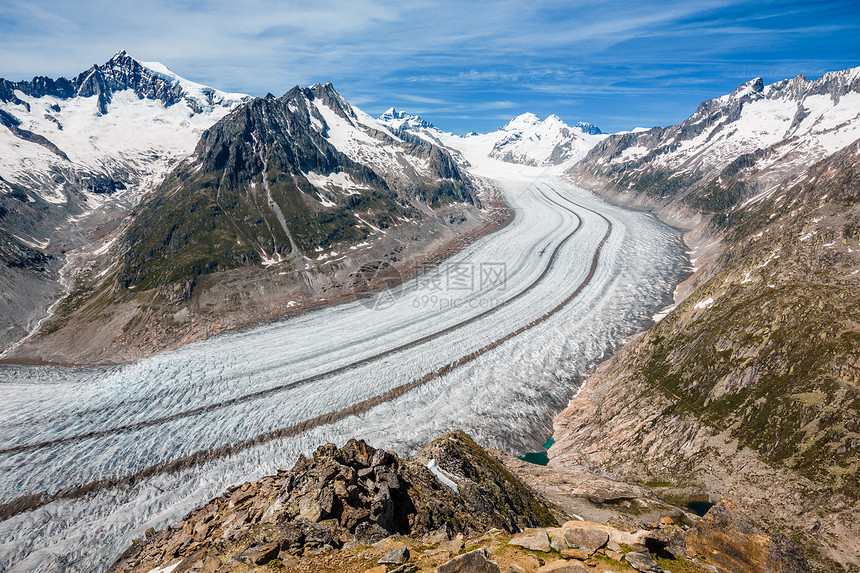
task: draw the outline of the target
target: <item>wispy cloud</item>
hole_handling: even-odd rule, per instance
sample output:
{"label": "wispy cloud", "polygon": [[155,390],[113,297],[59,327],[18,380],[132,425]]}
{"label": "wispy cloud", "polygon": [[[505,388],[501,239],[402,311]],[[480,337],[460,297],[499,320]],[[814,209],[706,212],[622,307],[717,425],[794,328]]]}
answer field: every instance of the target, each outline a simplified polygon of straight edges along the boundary
{"label": "wispy cloud", "polygon": [[801,73],[814,76],[831,69],[860,64],[860,15],[852,1],[825,2],[720,0],[616,1],[607,2],[534,0],[397,2],[392,0],[250,0],[240,4],[225,0],[171,2],[160,0],[66,2],[43,0],[5,0],[0,16],[0,76],[15,79],[43,75],[72,75],[124,48],[141,60],[160,60],[184,76],[222,88],[259,95],[284,92],[292,86],[330,80],[349,98],[374,114],[392,106],[422,113],[445,128],[461,130],[496,128],[504,112],[556,113],[568,121],[589,120],[608,130],[634,127],[636,116],[664,124],[680,120],[703,99],[720,95],[753,76],[776,80]]}

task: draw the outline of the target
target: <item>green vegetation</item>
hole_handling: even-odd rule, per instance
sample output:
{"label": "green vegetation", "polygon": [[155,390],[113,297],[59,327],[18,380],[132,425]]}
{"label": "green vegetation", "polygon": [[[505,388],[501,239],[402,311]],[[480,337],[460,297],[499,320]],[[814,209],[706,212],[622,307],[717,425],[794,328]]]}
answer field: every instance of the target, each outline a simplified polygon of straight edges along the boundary
{"label": "green vegetation", "polygon": [[[726,431],[743,445],[756,450],[766,462],[791,469],[825,487],[849,496],[860,496],[860,296],[860,281],[850,278],[857,264],[843,239],[852,240],[860,199],[855,168],[836,169],[825,163],[804,183],[779,192],[753,209],[734,211],[720,219],[729,248],[717,264],[721,270],[648,333],[636,368],[652,387],[664,393],[674,405],[665,413],[688,412],[719,431]],[[696,308],[696,303],[711,297],[715,302],[708,308]],[[816,223],[829,218],[837,223],[824,226]]]}

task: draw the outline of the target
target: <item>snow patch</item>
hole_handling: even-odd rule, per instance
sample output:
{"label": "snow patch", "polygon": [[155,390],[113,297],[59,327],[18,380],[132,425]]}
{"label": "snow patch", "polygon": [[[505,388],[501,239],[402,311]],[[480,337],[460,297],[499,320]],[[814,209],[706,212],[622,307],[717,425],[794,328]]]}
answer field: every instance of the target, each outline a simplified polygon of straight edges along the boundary
{"label": "snow patch", "polygon": [[438,466],[435,459],[431,459],[427,466],[428,469],[436,476],[439,481],[451,489],[456,493],[459,493],[458,486],[454,480],[454,476],[453,476]]}

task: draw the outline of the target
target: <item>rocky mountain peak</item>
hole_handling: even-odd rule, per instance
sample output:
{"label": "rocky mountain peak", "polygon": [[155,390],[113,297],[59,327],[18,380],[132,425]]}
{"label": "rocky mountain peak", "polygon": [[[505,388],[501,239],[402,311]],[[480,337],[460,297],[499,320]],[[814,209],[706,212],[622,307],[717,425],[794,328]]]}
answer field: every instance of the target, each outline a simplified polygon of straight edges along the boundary
{"label": "rocky mountain peak", "polygon": [[603,134],[600,128],[590,123],[586,122],[577,122],[573,127],[577,128],[584,133],[591,135],[599,135]]}
{"label": "rocky mountain peak", "polygon": [[310,100],[318,99],[327,107],[336,113],[337,115],[346,119],[356,118],[356,115],[352,107],[340,93],[336,90],[331,82],[327,82],[324,84],[318,83],[310,87],[303,90],[306,97]]}
{"label": "rocky mountain peak", "polygon": [[757,93],[763,92],[764,88],[763,80],[760,76],[741,85],[728,95],[728,99],[738,99],[747,95]]}
{"label": "rocky mountain peak", "polygon": [[176,74],[159,62],[141,62],[133,58],[124,50],[120,50],[102,65],[95,64],[70,80],[62,77],[56,80],[44,77],[35,77],[32,81],[10,82],[0,78],[0,102],[10,102],[27,106],[14,92],[18,91],[33,98],[49,96],[64,100],[76,97],[97,97],[98,113],[104,115],[108,113],[114,94],[130,89],[141,99],[159,100],[166,107],[185,102],[195,114],[209,111],[215,107],[230,107],[248,98],[246,94],[230,94],[186,80]]}
{"label": "rocky mountain peak", "polygon": [[378,121],[394,129],[429,129],[435,127],[432,123],[425,120],[420,116],[396,110],[393,106],[379,116]]}

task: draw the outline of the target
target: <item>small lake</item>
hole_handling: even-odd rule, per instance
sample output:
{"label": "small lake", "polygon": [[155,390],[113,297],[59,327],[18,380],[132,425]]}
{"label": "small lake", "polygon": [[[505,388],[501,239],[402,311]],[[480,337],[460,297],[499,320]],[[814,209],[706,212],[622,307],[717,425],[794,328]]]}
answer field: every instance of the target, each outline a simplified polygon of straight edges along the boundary
{"label": "small lake", "polygon": [[539,452],[528,452],[519,458],[525,461],[537,465],[547,466],[549,460],[547,450],[554,444],[554,440],[551,436],[548,441],[543,446],[544,450]]}

